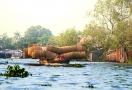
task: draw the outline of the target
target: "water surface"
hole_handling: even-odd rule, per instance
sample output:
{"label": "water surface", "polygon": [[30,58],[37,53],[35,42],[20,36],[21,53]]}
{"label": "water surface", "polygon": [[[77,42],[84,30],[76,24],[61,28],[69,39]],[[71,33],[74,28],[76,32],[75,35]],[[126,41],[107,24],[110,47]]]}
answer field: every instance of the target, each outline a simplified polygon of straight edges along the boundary
{"label": "water surface", "polygon": [[[0,76],[0,90],[132,90],[132,67],[130,64],[129,66],[124,64],[121,65],[116,63],[100,62],[90,62],[72,61],[69,63],[74,64],[76,63],[84,65],[85,67],[80,68],[70,67],[65,67],[61,66],[57,67],[47,66],[38,66],[28,65],[31,64],[38,64],[38,60],[30,59],[12,59],[14,60],[8,59],[0,59],[0,72],[3,73],[4,73],[8,65],[13,65],[17,64],[22,68],[24,68],[31,73],[32,73],[32,76],[29,76],[25,78],[13,77],[8,78],[4,76]],[[95,87],[94,88],[90,88],[87,86],[91,85]],[[45,84],[51,84],[51,86],[45,86]]]}

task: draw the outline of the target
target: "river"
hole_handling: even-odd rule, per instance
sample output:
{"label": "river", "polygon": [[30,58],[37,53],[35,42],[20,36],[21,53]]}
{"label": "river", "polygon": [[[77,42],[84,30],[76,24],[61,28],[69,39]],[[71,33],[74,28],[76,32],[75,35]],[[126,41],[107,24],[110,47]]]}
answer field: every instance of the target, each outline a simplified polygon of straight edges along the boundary
{"label": "river", "polygon": [[[59,67],[48,66],[28,65],[31,64],[38,64],[38,60],[30,59],[12,59],[14,60],[8,59],[0,59],[0,73],[6,72],[5,71],[8,65],[13,65],[17,64],[21,67],[26,69],[28,72],[32,73],[32,76],[29,76],[24,78],[16,77],[12,77],[0,76],[0,90],[132,90],[132,65],[121,64],[110,62],[93,62],[75,61],[71,61],[70,64],[81,64],[85,66],[85,67],[80,68],[70,67],[57,66]],[[45,86],[46,84],[50,84],[52,86]],[[91,86],[92,84],[93,88],[89,87],[90,84]]]}

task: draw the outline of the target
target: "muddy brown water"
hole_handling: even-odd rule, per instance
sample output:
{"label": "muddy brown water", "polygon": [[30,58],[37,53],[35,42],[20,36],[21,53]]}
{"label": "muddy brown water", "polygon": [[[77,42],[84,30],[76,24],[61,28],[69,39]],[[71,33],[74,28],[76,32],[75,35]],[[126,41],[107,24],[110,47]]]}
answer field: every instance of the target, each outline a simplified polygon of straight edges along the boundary
{"label": "muddy brown water", "polygon": [[[4,76],[0,76],[0,90],[132,90],[132,65],[122,64],[106,62],[87,62],[75,61],[71,61],[70,64],[81,64],[85,66],[86,67],[79,68],[71,67],[67,67],[59,66],[57,67],[40,65],[39,66],[37,58],[36,60],[30,59],[12,59],[14,60],[8,59],[0,59],[0,73],[4,73],[8,65],[13,65],[18,64],[21,68],[25,68],[28,72],[32,73],[32,76],[29,76],[24,78],[16,77],[12,77],[8,78]],[[87,86],[91,85],[95,88],[91,88]],[[50,86],[44,86],[48,84],[52,85]]]}

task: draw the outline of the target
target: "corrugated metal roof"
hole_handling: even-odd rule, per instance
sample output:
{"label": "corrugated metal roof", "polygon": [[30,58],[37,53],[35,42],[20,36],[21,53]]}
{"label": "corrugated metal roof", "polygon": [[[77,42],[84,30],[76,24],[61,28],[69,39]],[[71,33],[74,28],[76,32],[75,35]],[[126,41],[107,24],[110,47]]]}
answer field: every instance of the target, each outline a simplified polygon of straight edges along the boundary
{"label": "corrugated metal roof", "polygon": [[0,53],[14,53],[19,52],[22,53],[20,51],[16,50],[0,50]]}
{"label": "corrugated metal roof", "polygon": [[10,50],[5,53],[11,53],[20,52],[17,50]]}

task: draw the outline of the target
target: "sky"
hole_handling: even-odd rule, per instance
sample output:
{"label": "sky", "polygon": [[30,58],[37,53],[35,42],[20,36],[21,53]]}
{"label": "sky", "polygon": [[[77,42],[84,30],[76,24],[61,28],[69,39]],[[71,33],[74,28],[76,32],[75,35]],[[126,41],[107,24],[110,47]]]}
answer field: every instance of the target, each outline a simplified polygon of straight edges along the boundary
{"label": "sky", "polygon": [[94,4],[95,4],[97,0],[0,0],[0,35],[4,34],[2,33],[7,33],[8,36],[11,37],[15,34],[13,33],[17,31],[19,32],[23,35],[26,30],[32,26],[36,26],[39,25],[50,30],[53,34],[53,35],[57,35],[63,31],[70,28],[74,28],[77,30],[83,30],[86,25],[89,21],[89,18],[87,18],[86,13],[86,12],[91,10],[94,8]]}

